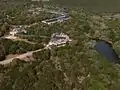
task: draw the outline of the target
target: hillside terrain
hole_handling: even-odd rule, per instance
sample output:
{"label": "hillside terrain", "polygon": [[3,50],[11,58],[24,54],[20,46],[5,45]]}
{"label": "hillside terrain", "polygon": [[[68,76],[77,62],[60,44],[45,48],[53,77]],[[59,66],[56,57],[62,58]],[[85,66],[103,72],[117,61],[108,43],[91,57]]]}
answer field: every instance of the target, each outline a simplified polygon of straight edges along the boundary
{"label": "hillside terrain", "polygon": [[54,4],[52,5],[56,4],[60,6],[69,7],[79,7],[83,8],[87,11],[93,11],[97,12],[95,11],[100,12],[120,12],[120,4],[119,6],[120,1],[118,0],[49,0],[51,1],[50,4]]}
{"label": "hillside terrain", "polygon": [[[8,0],[10,1],[1,0],[0,3],[0,90],[120,90],[120,65],[112,63],[100,56],[94,47],[94,41],[90,38],[97,38],[105,40],[111,42],[116,52],[120,55],[120,13],[114,12],[90,12],[92,11],[86,12],[83,8],[75,7],[69,7],[65,8],[64,6],[55,5],[42,2],[33,2],[29,0]],[[9,55],[13,58],[8,58]],[[26,58],[20,58],[24,56]],[[49,22],[42,22],[47,21]]]}

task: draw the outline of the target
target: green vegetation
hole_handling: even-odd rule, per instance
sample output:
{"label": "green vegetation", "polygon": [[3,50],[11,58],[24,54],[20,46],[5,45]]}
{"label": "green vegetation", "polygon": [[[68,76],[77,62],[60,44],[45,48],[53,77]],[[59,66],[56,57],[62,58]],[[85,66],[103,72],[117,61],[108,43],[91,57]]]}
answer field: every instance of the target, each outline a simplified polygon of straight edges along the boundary
{"label": "green vegetation", "polygon": [[62,7],[62,6],[71,8],[72,6],[72,8],[75,7],[79,7],[83,8],[88,11],[93,11],[97,12],[95,11],[100,12],[119,12],[120,10],[120,4],[119,6],[120,1],[118,0],[51,0],[50,4],[56,5],[54,4],[56,4]]}
{"label": "green vegetation", "polygon": [[[41,22],[42,19],[46,19],[50,17],[54,17],[54,15],[49,14],[42,12],[38,15],[29,17],[28,9],[32,7],[44,7],[43,3],[33,3],[28,0],[24,0],[18,1],[13,0],[5,1],[1,0],[0,3],[0,17],[0,36],[7,35],[10,30],[12,24],[17,25],[21,24],[24,25],[28,25],[33,23],[37,23],[39,24],[27,28],[27,33],[20,33],[17,35],[21,38],[24,38],[37,44],[30,44],[26,42],[22,41],[16,41],[7,39],[3,39],[1,36],[0,43],[0,60],[5,59],[6,55],[13,54],[19,54],[43,48],[43,44],[47,44],[49,41],[52,33],[58,32],[62,32],[68,34],[72,40],[72,42],[63,47],[56,47],[54,46],[49,49],[44,49],[38,52],[34,52],[33,55],[34,61],[25,62],[24,60],[15,59],[10,63],[6,65],[0,65],[0,90],[120,90],[120,70],[119,66],[108,62],[103,58],[101,58],[97,52],[96,52],[92,46],[92,42],[89,37],[104,39],[112,42],[114,47],[119,54],[120,52],[120,42],[119,38],[120,28],[119,23],[120,25],[120,19],[109,13],[98,13],[86,12],[78,8],[68,8],[68,12],[72,18],[66,22],[58,23],[49,26],[42,23]],[[55,9],[58,7],[52,6],[50,6]],[[6,15],[10,16],[8,19]],[[108,18],[112,16],[114,18]],[[8,5],[8,7],[5,6]]]}
{"label": "green vegetation", "polygon": [[34,45],[30,44],[29,44],[23,41],[14,41],[6,39],[0,39],[0,53],[1,57],[0,55],[0,60],[4,60],[5,56],[11,54],[19,54],[24,53],[28,51],[31,51],[36,50],[44,47],[43,46],[42,44],[37,45],[39,44],[32,44]]}

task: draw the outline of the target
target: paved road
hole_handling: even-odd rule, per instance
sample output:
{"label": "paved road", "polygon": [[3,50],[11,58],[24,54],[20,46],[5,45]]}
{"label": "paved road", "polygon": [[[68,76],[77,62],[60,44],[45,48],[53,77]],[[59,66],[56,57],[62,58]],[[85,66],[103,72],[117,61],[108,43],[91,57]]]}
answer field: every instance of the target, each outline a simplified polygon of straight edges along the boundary
{"label": "paved road", "polygon": [[[36,52],[46,49],[50,48],[49,47],[49,45],[48,46],[47,44],[45,48],[33,51],[30,51],[26,53],[19,55],[13,58],[7,59],[3,61],[0,61],[0,64],[4,65],[9,63],[13,61],[13,60],[17,58],[22,60],[23,58],[23,60],[25,59],[24,58],[32,56],[33,53]],[[15,35],[7,35],[9,36],[5,36],[1,38],[7,38],[13,40],[25,41],[26,42],[32,44],[36,44],[36,43],[28,41],[29,40],[19,38],[14,36]],[[47,11],[46,9],[46,11],[51,13],[63,15],[57,18],[63,17],[64,13],[60,12],[52,11],[53,10],[49,11],[51,10]],[[28,26],[29,27],[30,27],[37,24],[38,23],[35,23]],[[46,38],[46,36],[39,36],[42,37]],[[24,61],[29,61],[31,60],[26,60]],[[48,38],[48,37],[47,36],[47,38]]]}

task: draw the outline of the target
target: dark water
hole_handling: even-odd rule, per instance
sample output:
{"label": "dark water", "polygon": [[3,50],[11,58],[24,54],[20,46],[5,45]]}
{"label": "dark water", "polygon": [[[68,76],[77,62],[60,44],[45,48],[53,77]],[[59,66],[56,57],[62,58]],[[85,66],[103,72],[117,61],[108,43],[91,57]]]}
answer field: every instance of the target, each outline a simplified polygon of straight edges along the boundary
{"label": "dark water", "polygon": [[111,62],[115,63],[119,63],[119,58],[117,54],[113,48],[111,44],[110,44],[105,41],[101,40],[100,42],[99,40],[95,46],[96,52],[97,50],[99,54],[104,57]]}
{"label": "dark water", "polygon": [[76,7],[81,7],[85,9],[86,10],[95,11],[102,12],[100,11],[105,12],[120,12],[120,0],[51,0],[52,5],[53,4],[57,4],[61,6]]}

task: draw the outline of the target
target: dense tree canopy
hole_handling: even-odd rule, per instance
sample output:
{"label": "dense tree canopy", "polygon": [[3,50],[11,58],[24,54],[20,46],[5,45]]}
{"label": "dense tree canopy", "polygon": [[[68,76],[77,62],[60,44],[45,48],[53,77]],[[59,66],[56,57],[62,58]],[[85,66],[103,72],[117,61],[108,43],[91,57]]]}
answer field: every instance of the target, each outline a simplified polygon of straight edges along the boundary
{"label": "dense tree canopy", "polygon": [[[119,48],[120,43],[119,39],[120,25],[119,27],[120,19],[112,16],[114,15],[107,13],[99,13],[85,12],[78,8],[68,8],[68,12],[71,18],[71,19],[65,22],[52,24],[53,25],[48,25],[41,23],[41,20],[51,18],[56,16],[52,14],[41,11],[39,15],[35,15],[29,14],[28,10],[34,7],[41,7],[45,6],[39,2],[34,3],[29,0],[12,0],[6,1],[0,0],[0,37],[1,35],[0,44],[0,60],[4,60],[7,55],[13,54],[19,54],[40,49],[42,51],[34,52],[32,57],[33,61],[26,62],[23,60],[18,59],[14,59],[11,63],[4,65],[0,65],[0,90],[120,90],[120,74],[119,65],[115,65],[100,57],[99,55],[92,46],[93,46],[92,40],[89,38],[98,38],[110,41],[113,43],[113,46],[118,53],[120,53],[120,46]],[[65,46],[59,47],[54,46],[49,49],[43,49],[49,42],[52,33],[56,33],[57,32],[62,32],[68,35],[73,41],[66,45]],[[9,31],[10,31],[11,25],[29,25],[34,23],[38,24],[26,28],[26,33],[20,32],[16,35],[22,40],[16,40],[4,39],[3,35],[8,35]],[[59,9],[58,7],[50,5],[52,6],[46,6],[46,8]],[[29,40],[26,42],[22,39]],[[29,43],[33,41],[35,43]]]}
{"label": "dense tree canopy", "polygon": [[5,58],[5,50],[4,46],[0,45],[0,60],[4,60]]}

